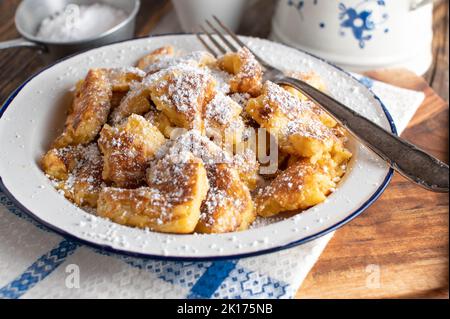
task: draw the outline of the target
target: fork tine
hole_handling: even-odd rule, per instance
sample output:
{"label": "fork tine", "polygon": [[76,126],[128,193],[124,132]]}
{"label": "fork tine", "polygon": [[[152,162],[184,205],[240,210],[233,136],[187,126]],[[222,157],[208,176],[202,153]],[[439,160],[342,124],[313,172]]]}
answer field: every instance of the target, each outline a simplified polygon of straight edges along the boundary
{"label": "fork tine", "polygon": [[214,20],[215,20],[226,33],[232,37],[234,41],[240,45],[242,47],[247,49],[253,54],[260,64],[265,65],[267,65],[267,63],[262,59],[254,52],[249,48],[238,38],[236,34],[227,27],[217,16],[213,15]]}
{"label": "fork tine", "polygon": [[196,33],[196,36],[198,39],[202,44],[213,56],[217,58],[218,56],[218,55],[215,50],[212,49],[201,36],[201,34],[200,33]]}
{"label": "fork tine", "polygon": [[205,20],[208,25],[220,38],[225,44],[226,45],[228,46],[231,51],[236,52],[239,50],[218,30],[209,20]]}
{"label": "fork tine", "polygon": [[241,47],[246,47],[246,45],[237,37],[235,33],[224,24],[217,16],[213,15],[213,18],[227,34],[231,36]]}
{"label": "fork tine", "polygon": [[210,40],[221,53],[224,54],[227,52],[225,48],[215,39],[211,33],[207,32],[205,28],[202,26],[200,26],[200,28],[204,33]]}

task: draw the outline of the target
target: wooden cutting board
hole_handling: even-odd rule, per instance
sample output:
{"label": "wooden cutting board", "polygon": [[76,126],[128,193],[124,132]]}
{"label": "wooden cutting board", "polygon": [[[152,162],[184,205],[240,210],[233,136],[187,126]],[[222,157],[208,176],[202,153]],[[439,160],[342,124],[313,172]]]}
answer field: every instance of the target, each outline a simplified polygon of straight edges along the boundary
{"label": "wooden cutting board", "polygon": [[[297,293],[297,298],[448,298],[449,228],[449,194],[431,193],[411,184],[402,177],[396,174],[385,192],[375,204],[360,216],[336,232],[333,238]],[[402,136],[422,148],[448,163],[448,143],[449,139],[448,120],[449,113],[448,104],[437,95],[423,79],[406,70],[380,70],[366,74],[375,79],[398,86],[425,92],[426,99],[417,112]]]}

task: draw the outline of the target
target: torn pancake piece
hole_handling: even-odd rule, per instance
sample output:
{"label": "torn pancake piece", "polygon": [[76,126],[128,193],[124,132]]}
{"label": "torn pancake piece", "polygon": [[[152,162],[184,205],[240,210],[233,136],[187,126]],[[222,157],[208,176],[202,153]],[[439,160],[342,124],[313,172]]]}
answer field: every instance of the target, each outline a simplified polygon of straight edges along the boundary
{"label": "torn pancake piece", "polygon": [[99,147],[103,155],[104,160],[103,171],[103,179],[108,182],[112,182],[115,186],[122,187],[136,187],[141,185],[144,180],[147,167],[157,151],[166,141],[161,132],[147,120],[141,116],[134,114],[129,117],[120,125],[113,127],[106,124],[102,130],[98,142]]}
{"label": "torn pancake piece", "polygon": [[99,216],[108,218],[117,223],[130,226],[149,229],[155,231],[169,233],[193,233],[200,217],[200,207],[208,192],[208,183],[206,171],[202,161],[191,154],[186,154],[183,162],[174,162],[168,157],[159,160],[149,169],[148,178],[148,187],[130,190],[129,189],[109,188],[102,189],[99,199],[97,212]]}
{"label": "torn pancake piece", "polygon": [[108,72],[104,69],[93,69],[88,72],[87,77],[80,86],[76,93],[73,103],[66,120],[64,131],[55,141],[53,145],[54,148],[62,148],[71,145],[88,144],[95,139],[103,126],[107,121],[111,107],[112,87],[108,77]]}
{"label": "torn pancake piece", "polygon": [[201,233],[222,233],[246,230],[252,224],[256,217],[252,199],[249,191],[247,187],[241,180],[238,173],[231,165],[225,164],[215,164],[207,166],[207,173],[209,184],[209,190],[206,199],[202,205],[200,219],[195,231]]}

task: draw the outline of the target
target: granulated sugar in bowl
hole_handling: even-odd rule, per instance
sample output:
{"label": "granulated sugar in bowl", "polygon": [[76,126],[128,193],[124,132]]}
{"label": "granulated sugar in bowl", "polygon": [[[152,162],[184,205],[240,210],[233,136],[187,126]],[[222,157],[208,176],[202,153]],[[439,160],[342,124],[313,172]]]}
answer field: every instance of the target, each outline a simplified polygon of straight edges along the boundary
{"label": "granulated sugar in bowl", "polygon": [[95,3],[91,5],[82,5],[70,4],[60,11],[53,14],[42,21],[36,35],[38,37],[50,41],[67,42],[88,39],[99,35],[109,30],[123,21],[127,18],[127,14],[122,10],[106,4]]}

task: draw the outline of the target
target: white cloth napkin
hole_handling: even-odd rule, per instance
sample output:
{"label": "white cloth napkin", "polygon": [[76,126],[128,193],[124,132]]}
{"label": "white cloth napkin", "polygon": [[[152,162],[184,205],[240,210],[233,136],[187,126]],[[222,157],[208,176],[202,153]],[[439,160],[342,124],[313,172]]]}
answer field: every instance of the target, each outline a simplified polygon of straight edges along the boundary
{"label": "white cloth napkin", "polygon": [[[255,257],[236,260],[209,262],[172,262],[135,258],[116,255],[84,246],[48,231],[21,211],[0,191],[0,298],[204,298],[292,298],[332,237],[332,233],[301,246],[271,254]],[[413,115],[424,99],[423,93],[398,88],[368,79],[359,77],[364,84],[368,86],[378,95],[388,108],[400,133],[404,130]]]}

